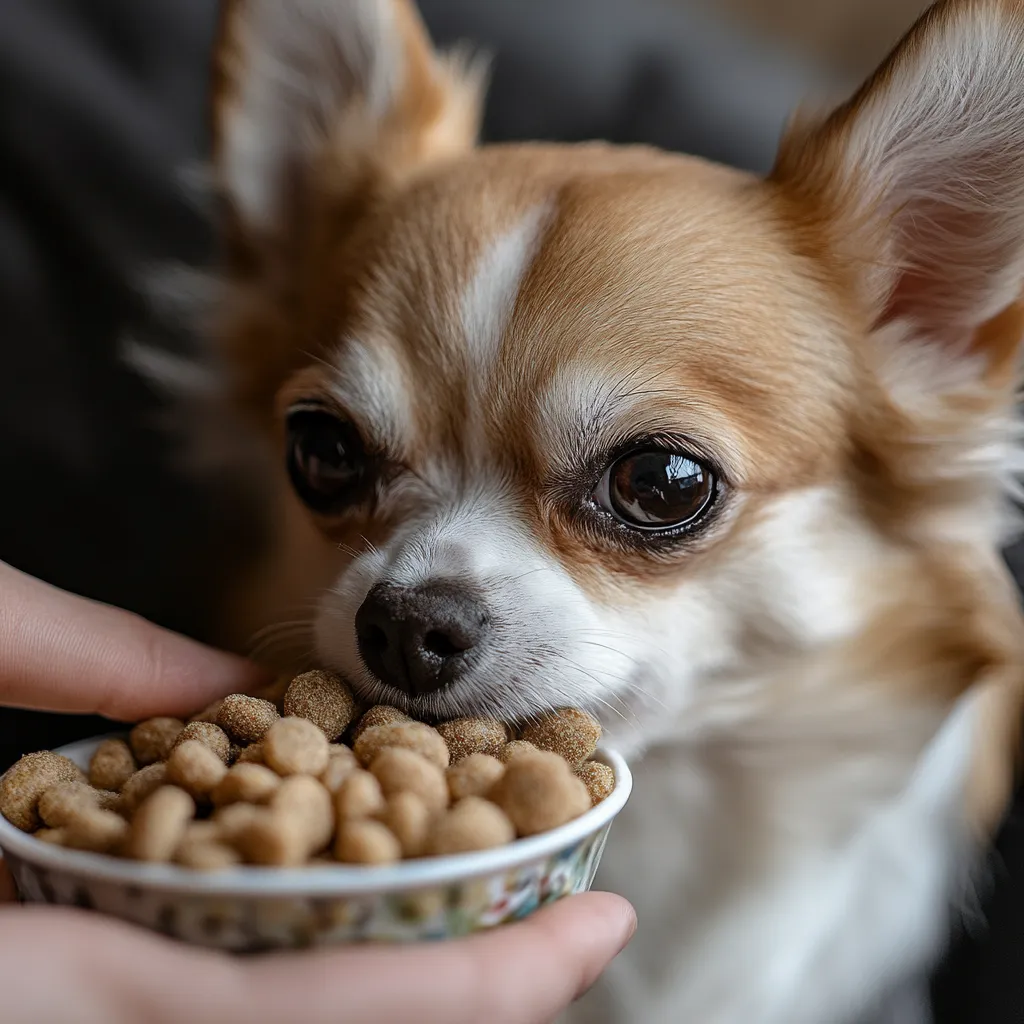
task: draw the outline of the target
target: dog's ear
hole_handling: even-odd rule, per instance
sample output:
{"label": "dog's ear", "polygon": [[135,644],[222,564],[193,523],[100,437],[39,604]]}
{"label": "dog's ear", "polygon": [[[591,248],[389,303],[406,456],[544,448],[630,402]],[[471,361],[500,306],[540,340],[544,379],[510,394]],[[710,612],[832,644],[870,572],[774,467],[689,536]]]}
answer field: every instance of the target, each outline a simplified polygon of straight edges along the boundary
{"label": "dog's ear", "polygon": [[309,205],[305,194],[313,185],[331,192],[336,203],[358,189],[392,186],[433,163],[469,149],[475,142],[481,106],[482,76],[473,69],[436,55],[411,0],[230,0],[226,3],[217,55],[213,96],[214,165],[218,184],[229,205],[235,231],[251,239],[279,237],[294,228],[289,219]]}
{"label": "dog's ear", "polygon": [[887,361],[886,374],[894,390],[958,390],[968,385],[1006,403],[1015,380],[1024,317],[1018,305],[1024,280],[1024,4],[1019,0],[952,0],[936,4],[912,29],[880,69],[853,98],[820,124],[794,125],[784,140],[772,177],[802,225],[801,237],[853,287]]}

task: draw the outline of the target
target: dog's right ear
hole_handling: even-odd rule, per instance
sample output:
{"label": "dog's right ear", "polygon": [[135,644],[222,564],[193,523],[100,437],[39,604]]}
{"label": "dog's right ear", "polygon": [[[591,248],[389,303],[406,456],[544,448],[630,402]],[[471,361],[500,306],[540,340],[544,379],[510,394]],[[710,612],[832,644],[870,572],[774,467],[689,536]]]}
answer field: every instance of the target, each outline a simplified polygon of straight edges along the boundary
{"label": "dog's right ear", "polygon": [[217,53],[213,100],[214,166],[218,188],[228,203],[231,232],[247,244],[280,241],[299,227],[293,220],[309,209],[308,193],[313,189],[330,193],[336,208],[360,190],[388,188],[434,163],[469,149],[475,143],[481,107],[482,75],[436,55],[411,0],[227,0]]}

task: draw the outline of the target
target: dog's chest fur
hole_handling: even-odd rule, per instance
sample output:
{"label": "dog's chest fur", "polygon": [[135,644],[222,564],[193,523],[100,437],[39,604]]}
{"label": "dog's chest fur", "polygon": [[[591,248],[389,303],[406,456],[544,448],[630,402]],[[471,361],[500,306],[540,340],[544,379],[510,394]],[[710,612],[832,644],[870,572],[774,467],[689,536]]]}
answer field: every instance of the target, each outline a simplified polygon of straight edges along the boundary
{"label": "dog's chest fur", "polygon": [[[848,1024],[875,1019],[889,996],[924,970],[942,948],[952,920],[952,899],[966,878],[970,858],[962,806],[975,722],[974,699],[966,698],[948,719],[903,783],[894,785],[891,798],[870,806],[865,797],[888,775],[880,749],[862,763],[858,754],[841,769],[823,763],[819,771],[791,778],[797,789],[786,794],[787,772],[765,771],[761,790],[729,778],[728,758],[670,745],[655,751],[639,765],[635,796],[614,827],[597,885],[627,895],[637,908],[640,926],[633,944],[567,1018],[574,1024],[677,1024]],[[786,809],[794,798],[803,803],[802,813]]]}

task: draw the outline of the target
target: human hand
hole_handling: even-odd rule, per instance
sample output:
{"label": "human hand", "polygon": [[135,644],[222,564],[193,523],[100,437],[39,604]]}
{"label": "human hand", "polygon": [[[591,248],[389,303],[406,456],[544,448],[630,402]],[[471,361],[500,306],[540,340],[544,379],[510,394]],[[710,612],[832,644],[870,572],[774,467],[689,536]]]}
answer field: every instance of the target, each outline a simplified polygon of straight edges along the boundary
{"label": "human hand", "polygon": [[[315,1024],[343,1020],[349,1024],[479,1024],[547,1024],[591,984],[631,937],[636,922],[630,905],[616,895],[594,893],[565,900],[515,925],[466,939],[424,946],[364,947],[239,959],[188,947],[79,910],[12,906],[13,891],[5,871],[0,885],[0,973],[6,1024],[53,1021],[107,1024],[245,1021],[249,1024]],[[241,659],[209,649],[124,612],[63,593],[0,563],[0,703],[19,707],[101,714],[122,721],[169,713],[185,714],[227,693],[261,683],[260,670]]]}

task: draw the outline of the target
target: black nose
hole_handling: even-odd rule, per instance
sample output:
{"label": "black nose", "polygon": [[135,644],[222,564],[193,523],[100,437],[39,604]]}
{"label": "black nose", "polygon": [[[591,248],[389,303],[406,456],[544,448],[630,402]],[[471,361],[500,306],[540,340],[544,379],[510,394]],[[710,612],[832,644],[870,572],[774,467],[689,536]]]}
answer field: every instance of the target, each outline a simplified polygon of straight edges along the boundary
{"label": "black nose", "polygon": [[437,690],[454,682],[466,669],[470,653],[481,643],[489,625],[489,616],[484,602],[464,588],[452,583],[440,582],[411,588],[379,583],[370,591],[356,615],[355,624],[360,653],[368,669],[382,681],[414,697]]}

